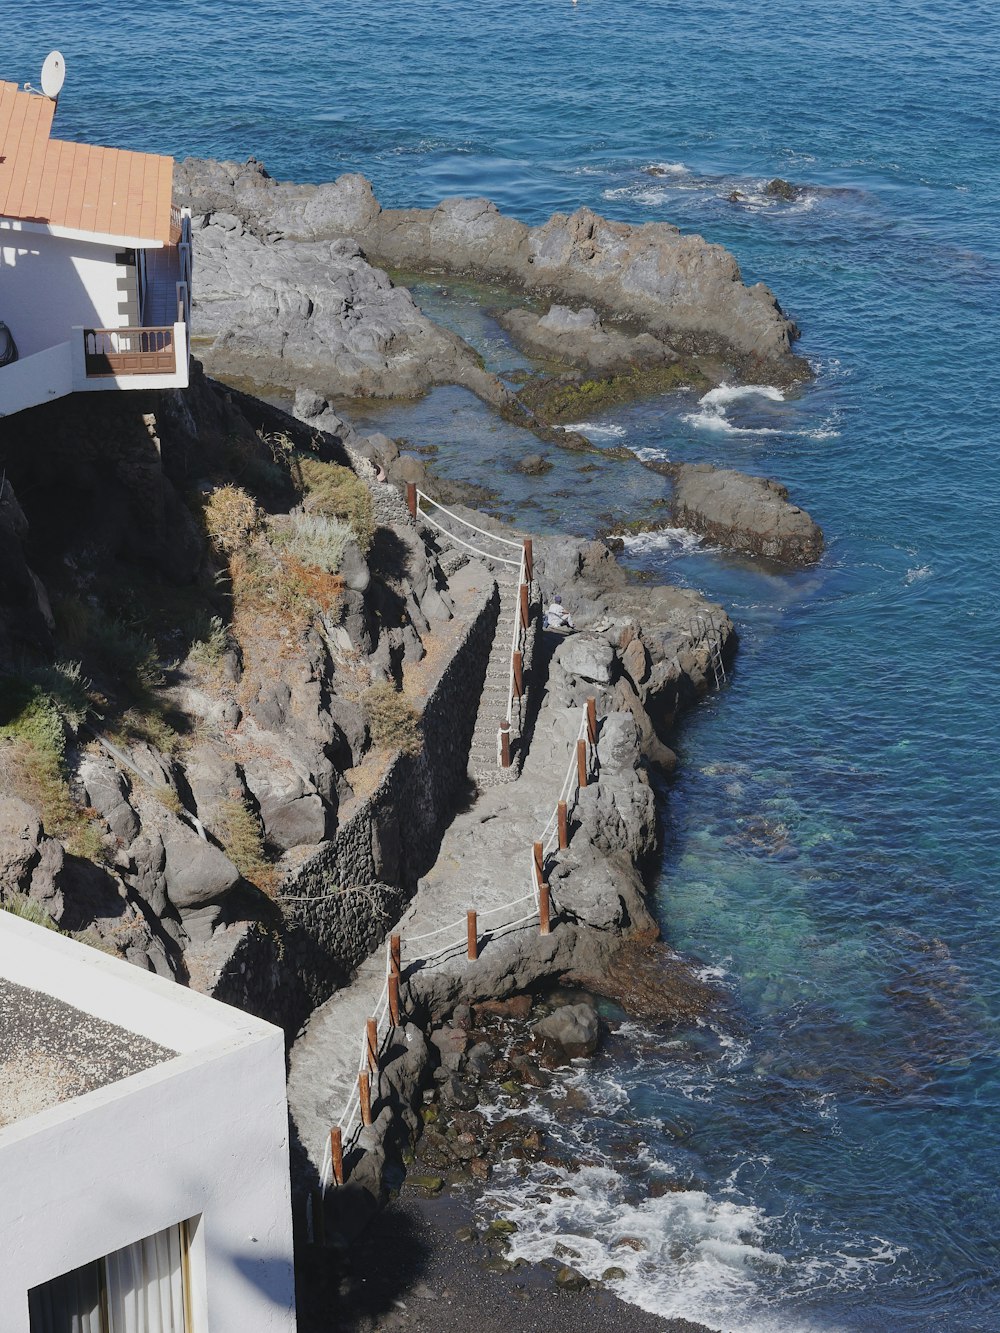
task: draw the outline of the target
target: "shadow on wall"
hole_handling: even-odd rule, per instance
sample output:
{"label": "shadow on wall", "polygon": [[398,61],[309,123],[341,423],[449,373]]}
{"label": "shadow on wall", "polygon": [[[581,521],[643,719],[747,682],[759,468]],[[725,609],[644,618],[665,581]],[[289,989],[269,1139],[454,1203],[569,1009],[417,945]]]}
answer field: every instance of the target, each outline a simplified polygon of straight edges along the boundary
{"label": "shadow on wall", "polygon": [[29,233],[0,230],[0,319],[6,323],[17,345],[22,360],[38,352],[68,341],[73,326],[102,327],[108,319],[117,323],[116,308],[117,295],[113,247],[88,246],[57,237],[34,237]]}

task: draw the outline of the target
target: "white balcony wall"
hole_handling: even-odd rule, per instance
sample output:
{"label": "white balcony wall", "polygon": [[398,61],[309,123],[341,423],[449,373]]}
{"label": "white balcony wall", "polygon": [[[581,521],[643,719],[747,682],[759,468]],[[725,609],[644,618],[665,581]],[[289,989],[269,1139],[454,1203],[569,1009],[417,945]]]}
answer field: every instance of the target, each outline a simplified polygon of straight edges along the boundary
{"label": "white balcony wall", "polygon": [[22,359],[66,341],[71,326],[116,328],[122,326],[115,247],[14,229],[10,224],[0,223],[0,319],[9,326]]}

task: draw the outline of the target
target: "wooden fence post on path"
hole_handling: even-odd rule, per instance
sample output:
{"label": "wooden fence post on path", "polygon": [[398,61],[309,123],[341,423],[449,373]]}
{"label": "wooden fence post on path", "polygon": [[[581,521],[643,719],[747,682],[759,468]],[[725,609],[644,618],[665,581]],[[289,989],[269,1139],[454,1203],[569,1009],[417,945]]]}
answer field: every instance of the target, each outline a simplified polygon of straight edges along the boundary
{"label": "wooden fence post on path", "polygon": [[578,784],[580,788],[585,788],[588,784],[587,743],[584,739],[577,740],[577,752]]}
{"label": "wooden fence post on path", "polygon": [[398,1027],[400,1023],[400,978],[398,973],[391,973],[387,981],[389,1014],[390,1022],[393,1027]]}
{"label": "wooden fence post on path", "polygon": [[551,902],[549,885],[543,881],[539,887],[539,902],[540,934],[544,936],[550,934],[550,920]]}
{"label": "wooden fence post on path", "polygon": [[510,736],[510,724],[507,720],[503,720],[500,725],[501,767],[505,769],[509,768],[511,763]]}
{"label": "wooden fence post on path", "polygon": [[529,584],[533,579],[533,544],[532,539],[524,539],[523,546],[524,558],[525,578]]}
{"label": "wooden fence post on path", "polygon": [[390,936],[390,973],[398,977],[401,973],[401,938],[399,934],[394,934]]}
{"label": "wooden fence post on path", "polygon": [[591,745],[596,744],[597,736],[597,728],[596,697],[588,697],[586,702],[587,718],[587,737]]}
{"label": "wooden fence post on path", "polygon": [[407,483],[406,492],[407,506],[411,516],[416,520],[417,514],[417,488],[415,483]]}
{"label": "wooden fence post on path", "polygon": [[512,654],[513,674],[513,694],[516,699],[520,699],[523,694],[523,657],[521,651],[516,651]]}
{"label": "wooden fence post on path", "polygon": [[557,806],[558,818],[558,845],[560,850],[565,850],[568,846],[568,809],[566,801],[560,801]]}
{"label": "wooden fence post on path", "polygon": [[333,1181],[339,1186],[344,1184],[342,1133],[340,1126],[334,1126],[330,1132],[331,1165]]}
{"label": "wooden fence post on path", "polygon": [[377,1023],[374,1018],[368,1018],[366,1025],[366,1036],[367,1058],[370,1071],[376,1070],[378,1060],[378,1040]]}
{"label": "wooden fence post on path", "polygon": [[520,588],[520,605],[521,623],[524,629],[528,629],[530,616],[529,595],[529,588],[527,583],[521,583]]}
{"label": "wooden fence post on path", "polygon": [[467,911],[467,952],[469,961],[475,961],[478,957],[478,944],[477,915],[474,910]]}
{"label": "wooden fence post on path", "polygon": [[533,845],[533,854],[534,872],[537,886],[543,882],[544,876],[543,866],[544,860],[544,851],[542,842],[535,842]]}
{"label": "wooden fence post on path", "polygon": [[372,1122],[371,1117],[371,1096],[370,1075],[369,1071],[361,1071],[358,1076],[359,1093],[361,1116],[363,1126],[370,1126]]}

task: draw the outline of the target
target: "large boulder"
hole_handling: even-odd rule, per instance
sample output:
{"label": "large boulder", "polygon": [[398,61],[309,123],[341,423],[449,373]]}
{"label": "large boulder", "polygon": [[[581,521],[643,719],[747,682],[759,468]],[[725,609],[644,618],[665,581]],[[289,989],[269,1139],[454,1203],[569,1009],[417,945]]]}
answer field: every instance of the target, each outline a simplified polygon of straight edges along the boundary
{"label": "large boulder", "polygon": [[568,676],[603,685],[611,684],[615,658],[614,650],[606,640],[586,634],[574,634],[563,640],[553,657],[553,664]]}
{"label": "large boulder", "polygon": [[537,1040],[569,1059],[592,1055],[597,1050],[600,1029],[597,1011],[592,1005],[585,1003],[560,1006],[551,1014],[533,1025],[533,1033]]}

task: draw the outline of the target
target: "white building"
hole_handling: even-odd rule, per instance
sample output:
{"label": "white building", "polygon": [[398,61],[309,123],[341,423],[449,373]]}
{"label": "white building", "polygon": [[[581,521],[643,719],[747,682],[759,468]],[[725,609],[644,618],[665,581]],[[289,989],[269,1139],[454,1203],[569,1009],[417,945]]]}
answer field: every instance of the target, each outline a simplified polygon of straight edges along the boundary
{"label": "white building", "polygon": [[[167,157],[62,141],[50,137],[56,102],[41,94],[19,90],[15,83],[0,82],[0,317],[16,345],[18,360],[0,367],[0,417],[72,392],[186,386],[188,382],[191,260],[190,223],[171,203],[173,160]],[[0,336],[0,361],[8,340]]]}
{"label": "white building", "polygon": [[295,1327],[284,1048],[280,1029],[57,934],[0,911],[0,1327],[4,1333],[292,1333]]}

